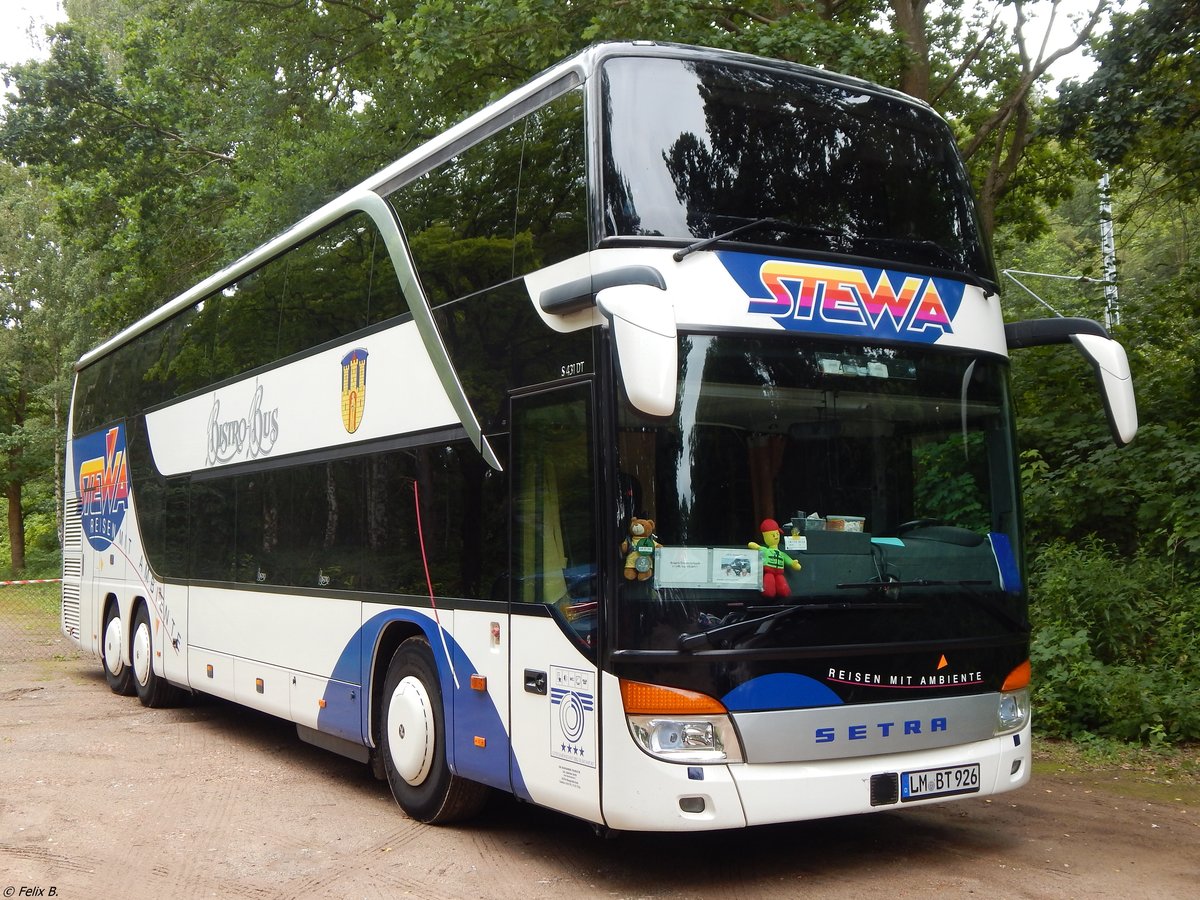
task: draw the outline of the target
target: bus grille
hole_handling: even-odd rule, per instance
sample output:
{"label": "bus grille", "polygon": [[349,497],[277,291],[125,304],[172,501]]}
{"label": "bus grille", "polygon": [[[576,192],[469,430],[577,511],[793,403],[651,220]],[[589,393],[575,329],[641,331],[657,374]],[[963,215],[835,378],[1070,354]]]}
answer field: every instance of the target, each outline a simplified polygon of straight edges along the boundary
{"label": "bus grille", "polygon": [[80,638],[80,593],[83,566],[82,551],[82,521],[78,513],[74,497],[66,497],[65,507],[63,545],[63,578],[62,585],[61,618],[63,632],[78,642]]}
{"label": "bus grille", "polygon": [[79,640],[79,621],[80,617],[79,602],[79,587],[78,583],[72,584],[64,581],[62,587],[62,627],[64,632],[75,640]]}
{"label": "bus grille", "polygon": [[73,554],[82,551],[82,520],[77,511],[77,505],[72,497],[68,497],[64,505],[66,510],[64,520],[64,552]]}

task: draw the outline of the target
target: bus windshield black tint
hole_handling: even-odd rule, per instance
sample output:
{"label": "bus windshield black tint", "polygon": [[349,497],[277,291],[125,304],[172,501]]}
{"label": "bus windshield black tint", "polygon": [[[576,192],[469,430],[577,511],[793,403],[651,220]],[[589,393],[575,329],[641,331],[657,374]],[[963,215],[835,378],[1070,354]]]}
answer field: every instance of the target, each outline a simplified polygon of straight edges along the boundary
{"label": "bus windshield black tint", "polygon": [[[679,337],[679,390],[675,416],[652,421],[625,404],[618,413],[617,456],[626,536],[618,563],[623,647],[673,650],[681,633],[693,634],[800,603],[805,609],[754,633],[756,646],[894,641],[903,628],[910,639],[1020,632],[1023,626],[1015,470],[1006,373],[1004,361],[975,354],[828,342],[803,345],[776,336],[691,334]],[[653,532],[650,539],[634,532],[641,521]],[[647,561],[639,572],[637,552],[643,545]]]}
{"label": "bus windshield black tint", "polygon": [[659,58],[617,58],[605,63],[603,87],[603,200],[605,237],[673,237],[688,243],[726,233],[760,219],[777,220],[780,228],[756,228],[739,234],[735,240],[824,253],[845,253],[992,277],[992,265],[980,237],[969,184],[948,128],[933,112],[894,96],[815,79],[796,72]]}

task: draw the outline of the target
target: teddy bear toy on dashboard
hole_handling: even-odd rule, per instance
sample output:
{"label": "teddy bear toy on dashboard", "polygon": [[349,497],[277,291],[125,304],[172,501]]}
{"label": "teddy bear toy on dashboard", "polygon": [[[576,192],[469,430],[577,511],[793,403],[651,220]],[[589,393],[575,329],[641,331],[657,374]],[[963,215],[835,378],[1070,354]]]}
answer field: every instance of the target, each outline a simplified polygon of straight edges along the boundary
{"label": "teddy bear toy on dashboard", "polygon": [[662,546],[657,542],[653,533],[655,522],[651,519],[633,517],[628,528],[629,537],[621,544],[621,553],[626,555],[624,571],[624,579],[644,581],[652,578],[654,563],[654,550]]}

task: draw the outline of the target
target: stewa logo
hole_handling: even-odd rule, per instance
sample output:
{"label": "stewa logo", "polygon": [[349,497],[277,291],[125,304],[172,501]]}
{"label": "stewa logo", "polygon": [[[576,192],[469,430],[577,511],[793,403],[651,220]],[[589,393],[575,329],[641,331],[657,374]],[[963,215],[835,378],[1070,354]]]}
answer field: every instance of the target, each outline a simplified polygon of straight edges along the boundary
{"label": "stewa logo", "polygon": [[342,421],[347,432],[353,434],[359,428],[365,408],[368,351],[362,348],[356,348],[347,354],[341,361],[341,401]]}
{"label": "stewa logo", "polygon": [[81,518],[83,532],[91,546],[98,550],[107,549],[114,541],[122,525],[129,503],[129,483],[125,436],[123,426],[118,425],[105,432],[98,432],[76,440],[74,448],[75,458],[81,460],[78,467],[76,484],[79,514]]}
{"label": "stewa logo", "polygon": [[278,438],[278,408],[267,410],[262,409],[263,385],[256,383],[249,410],[245,417],[222,420],[220,399],[215,397],[208,423],[206,465],[222,464],[238,459],[252,459],[269,454]]}
{"label": "stewa logo", "polygon": [[894,338],[919,343],[932,343],[954,331],[953,322],[962,302],[965,286],[955,281],[878,269],[843,266],[799,260],[780,260],[752,254],[720,252],[718,258],[748,296],[748,311],[773,316],[785,329],[832,334]]}

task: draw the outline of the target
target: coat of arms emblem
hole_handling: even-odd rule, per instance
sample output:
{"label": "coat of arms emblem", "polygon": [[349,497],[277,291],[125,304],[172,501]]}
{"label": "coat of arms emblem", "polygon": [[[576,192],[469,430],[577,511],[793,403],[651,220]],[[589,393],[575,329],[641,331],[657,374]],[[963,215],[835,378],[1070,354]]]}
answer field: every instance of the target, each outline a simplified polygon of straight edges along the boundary
{"label": "coat of arms emblem", "polygon": [[341,401],[342,421],[347,432],[352,434],[356,432],[362,420],[365,406],[367,365],[368,352],[361,348],[356,348],[348,353],[341,361],[342,376]]}

